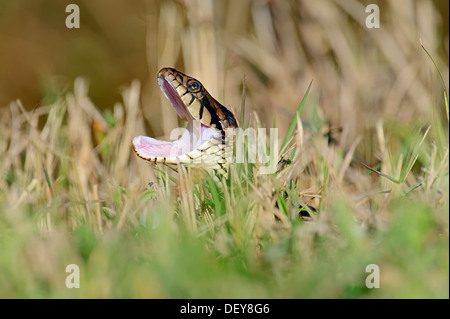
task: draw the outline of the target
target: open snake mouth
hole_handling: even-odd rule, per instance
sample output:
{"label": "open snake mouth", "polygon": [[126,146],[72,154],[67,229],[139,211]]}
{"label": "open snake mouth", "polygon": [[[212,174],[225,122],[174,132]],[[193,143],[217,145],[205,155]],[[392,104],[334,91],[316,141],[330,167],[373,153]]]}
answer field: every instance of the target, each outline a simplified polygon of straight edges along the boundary
{"label": "open snake mouth", "polygon": [[[203,88],[200,82],[173,69],[169,68],[163,68],[158,75],[158,81],[160,88],[174,108],[180,118],[188,122],[187,126],[182,136],[178,140],[172,141],[164,141],[145,136],[138,136],[133,139],[133,146],[136,153],[141,158],[149,161],[166,163],[175,162],[173,159],[190,153],[199,148],[204,144],[213,139],[220,140],[222,135],[220,131],[212,120],[213,116],[209,114],[205,116],[209,111],[203,104],[201,97],[207,92]],[[209,119],[209,125],[205,125],[205,118]]]}

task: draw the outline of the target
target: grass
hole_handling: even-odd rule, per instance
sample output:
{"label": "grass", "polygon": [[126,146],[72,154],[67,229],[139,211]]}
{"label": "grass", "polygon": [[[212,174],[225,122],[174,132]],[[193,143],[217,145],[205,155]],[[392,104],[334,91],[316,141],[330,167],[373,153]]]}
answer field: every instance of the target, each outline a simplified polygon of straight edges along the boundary
{"label": "grass", "polygon": [[[280,171],[271,175],[258,174],[261,164],[244,163],[232,165],[229,177],[220,187],[210,178],[194,170],[181,168],[175,172],[163,166],[153,168],[132,153],[131,138],[152,129],[158,132],[158,124],[170,129],[173,115],[148,117],[144,88],[135,80],[122,90],[122,100],[104,112],[90,100],[87,82],[79,77],[66,93],[42,96],[50,103],[28,110],[18,99],[0,111],[0,297],[7,298],[441,298],[449,298],[449,212],[448,117],[448,97],[434,99],[433,92],[440,92],[439,77],[432,65],[442,65],[442,61],[431,61],[426,54],[420,63],[408,64],[388,50],[378,36],[390,28],[398,32],[407,32],[406,28],[395,29],[400,17],[384,23],[385,30],[371,35],[384,64],[368,65],[360,62],[372,58],[363,43],[357,51],[351,37],[333,43],[336,29],[328,29],[326,21],[342,21],[342,10],[353,14],[346,4],[322,3],[336,9],[323,19],[323,29],[310,27],[301,39],[312,45],[307,67],[314,76],[314,84],[308,88],[311,77],[289,68],[293,56],[303,57],[306,53],[298,46],[300,33],[286,32],[282,44],[295,46],[272,51],[257,49],[270,45],[270,27],[296,27],[288,23],[292,17],[280,21],[261,19],[268,13],[266,4],[252,5],[253,20],[261,21],[253,38],[239,38],[234,50],[248,70],[243,83],[224,85],[242,80],[242,71],[231,65],[226,76],[237,80],[205,79],[191,70],[217,69],[223,56],[216,54],[217,61],[205,55],[201,67],[190,60],[188,40],[201,34],[195,25],[189,25],[182,44],[185,72],[197,76],[209,89],[208,82],[238,102],[241,127],[280,127]],[[66,266],[75,263],[80,267],[80,289],[66,289]],[[380,270],[380,288],[366,288],[366,266],[377,264]],[[176,5],[158,4],[162,16],[169,13],[181,14]],[[399,49],[415,53],[406,57],[413,59],[422,50],[408,47],[409,36]],[[336,23],[343,35],[358,34],[346,24]],[[420,68],[431,64],[432,78],[420,76]],[[177,59],[164,56],[151,67],[163,62],[174,65]],[[377,82],[383,87],[392,86],[396,90],[376,92]],[[320,55],[326,45],[335,57]],[[160,29],[180,27],[160,21]],[[311,217],[301,218],[299,213],[306,210]],[[387,73],[396,75],[384,85]],[[197,14],[187,6],[188,16]],[[279,2],[279,13],[287,9]],[[315,42],[310,39],[315,35],[322,39]],[[408,74],[417,74],[410,83]],[[285,71],[282,76],[272,68]],[[160,39],[154,34],[148,39]]]}
{"label": "grass", "polygon": [[[257,175],[258,164],[237,164],[232,167],[229,180],[219,189],[211,178],[198,181],[191,170],[182,169],[178,175],[162,167],[156,173],[156,182],[148,189],[133,180],[139,168],[127,167],[126,163],[135,161],[128,142],[130,126],[142,120],[137,103],[119,107],[133,119],[114,118],[116,124],[103,127],[98,145],[92,144],[89,110],[88,97],[77,92],[68,95],[52,105],[28,113],[17,103],[11,104],[9,121],[3,121],[2,158],[0,265],[3,297],[74,297],[245,298],[309,298],[444,297],[448,296],[448,149],[439,150],[426,133],[418,141],[404,142],[401,148],[411,152],[391,155],[387,145],[383,145],[388,155],[379,165],[384,173],[371,169],[378,177],[359,165],[346,161],[352,156],[328,146],[323,135],[314,134],[309,141],[302,140],[302,127],[297,125],[297,134],[286,137],[297,150],[291,164],[275,175]],[[81,289],[65,288],[66,264],[79,264],[81,271]],[[365,288],[366,267],[376,263],[381,269],[381,289]],[[348,174],[367,183],[374,189],[368,194],[346,192],[352,182],[344,177]],[[309,204],[317,208],[308,221],[299,218],[299,206]],[[317,152],[314,161],[303,168],[302,154],[308,145]],[[320,186],[317,193],[304,188],[303,180],[312,179]],[[170,175],[180,187],[180,195],[175,193]],[[37,127],[40,117],[47,120],[42,130]],[[420,155],[424,157],[419,169],[413,170]],[[119,150],[127,155],[121,158],[116,156]],[[131,89],[123,95],[139,94]],[[430,153],[421,152],[426,145]],[[400,176],[398,180],[387,175]]]}

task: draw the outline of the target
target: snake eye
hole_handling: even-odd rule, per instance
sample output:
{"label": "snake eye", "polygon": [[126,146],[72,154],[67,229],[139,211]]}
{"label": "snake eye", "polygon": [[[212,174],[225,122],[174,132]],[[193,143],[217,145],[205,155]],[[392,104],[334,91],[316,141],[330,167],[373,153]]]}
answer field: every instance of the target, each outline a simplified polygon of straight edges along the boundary
{"label": "snake eye", "polygon": [[192,81],[187,84],[187,87],[189,91],[194,93],[199,92],[201,88],[201,84],[197,81]]}

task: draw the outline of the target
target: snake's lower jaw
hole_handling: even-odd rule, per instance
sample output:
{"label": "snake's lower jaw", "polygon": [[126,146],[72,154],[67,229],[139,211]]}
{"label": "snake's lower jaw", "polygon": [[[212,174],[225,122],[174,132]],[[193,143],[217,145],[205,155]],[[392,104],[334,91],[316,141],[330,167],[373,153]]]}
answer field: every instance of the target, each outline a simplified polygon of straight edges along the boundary
{"label": "snake's lower jaw", "polygon": [[196,157],[196,151],[204,151],[207,156],[207,148],[209,144],[214,145],[220,143],[221,137],[220,133],[206,126],[201,125],[197,122],[189,122],[189,123],[182,136],[177,141],[164,141],[145,136],[138,136],[133,139],[133,147],[137,155],[145,160],[157,163],[168,163],[177,164],[177,157],[182,164],[185,156],[189,161],[185,162],[192,162]]}

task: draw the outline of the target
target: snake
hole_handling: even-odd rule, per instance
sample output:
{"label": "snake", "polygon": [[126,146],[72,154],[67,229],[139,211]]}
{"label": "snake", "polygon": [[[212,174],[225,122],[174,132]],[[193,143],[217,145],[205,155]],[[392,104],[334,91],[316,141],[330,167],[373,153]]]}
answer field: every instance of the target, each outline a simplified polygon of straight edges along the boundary
{"label": "snake", "polygon": [[142,135],[134,137],[132,143],[134,150],[138,157],[155,164],[163,164],[173,167],[179,164],[191,167],[201,168],[209,172],[215,172],[219,175],[227,177],[230,157],[233,151],[232,143],[226,134],[226,129],[234,129],[239,127],[233,112],[213,98],[200,81],[171,67],[164,67],[158,73],[158,85],[181,119],[187,121],[187,125],[182,136],[176,141],[165,141]]}

